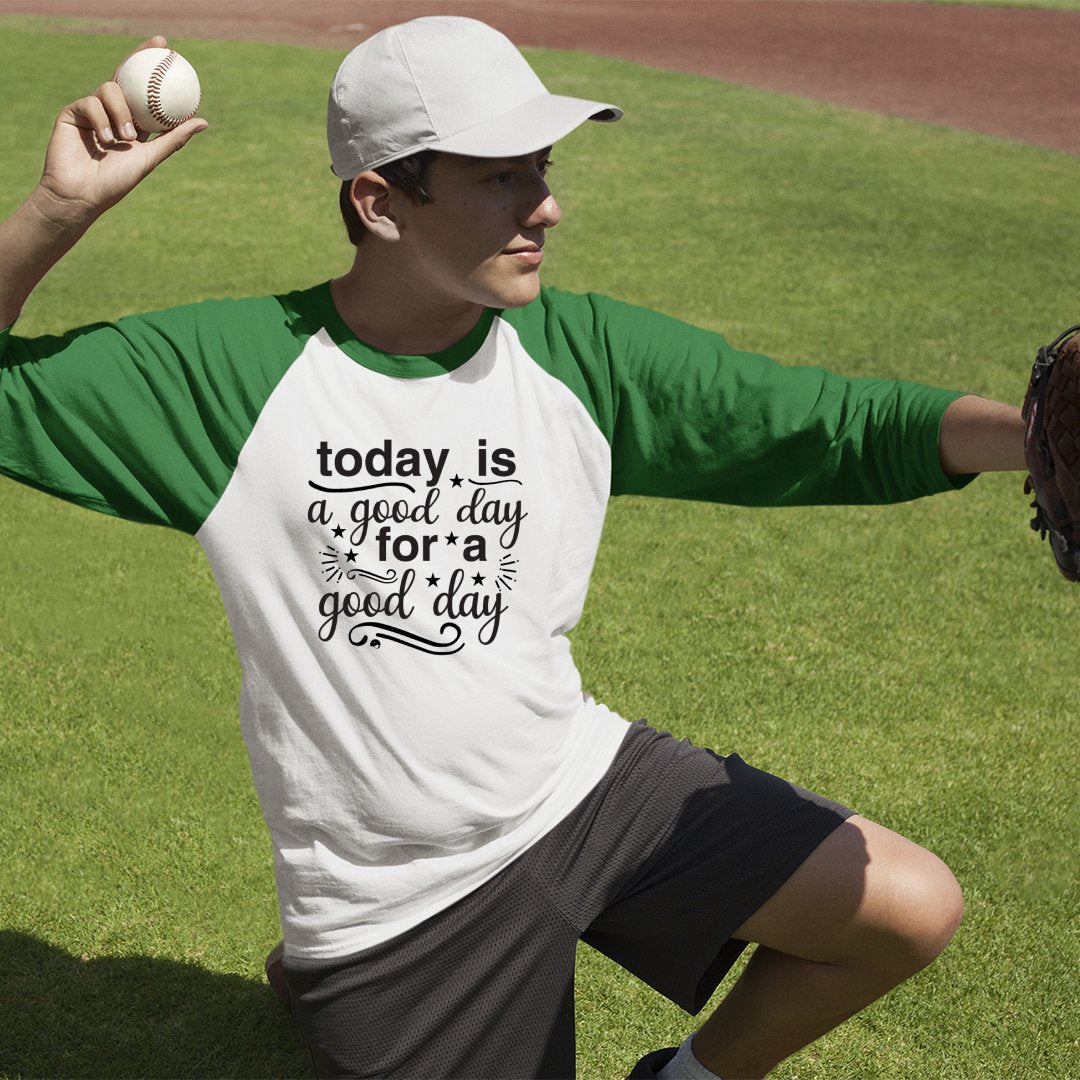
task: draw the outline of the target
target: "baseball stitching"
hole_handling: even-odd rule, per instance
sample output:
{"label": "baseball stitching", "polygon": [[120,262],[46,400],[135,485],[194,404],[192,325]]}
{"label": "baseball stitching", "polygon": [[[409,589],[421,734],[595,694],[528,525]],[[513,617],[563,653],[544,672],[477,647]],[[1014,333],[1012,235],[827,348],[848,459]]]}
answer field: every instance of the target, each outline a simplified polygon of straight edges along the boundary
{"label": "baseball stitching", "polygon": [[150,113],[157,122],[169,128],[175,127],[189,119],[197,113],[201,98],[197,100],[193,109],[186,116],[178,117],[171,116],[163,108],[161,98],[161,91],[164,77],[173,64],[177,54],[171,49],[154,68],[149,76],[147,96]]}

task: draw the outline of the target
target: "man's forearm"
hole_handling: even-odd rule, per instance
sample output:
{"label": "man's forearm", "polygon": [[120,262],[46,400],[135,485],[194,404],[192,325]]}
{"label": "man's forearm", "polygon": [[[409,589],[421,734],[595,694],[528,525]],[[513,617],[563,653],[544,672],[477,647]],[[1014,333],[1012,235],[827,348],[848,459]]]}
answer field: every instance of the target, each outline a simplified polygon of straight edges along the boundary
{"label": "man's forearm", "polygon": [[1025,470],[1024,447],[1025,426],[1018,408],[972,395],[967,395],[953,401],[946,410],[940,429],[939,450],[942,467],[948,476],[990,471]]}
{"label": "man's forearm", "polygon": [[73,214],[70,207],[61,207],[38,187],[30,196],[7,220],[0,224],[0,330],[15,322],[28,296],[52,266],[66,254],[89,228],[93,218]]}

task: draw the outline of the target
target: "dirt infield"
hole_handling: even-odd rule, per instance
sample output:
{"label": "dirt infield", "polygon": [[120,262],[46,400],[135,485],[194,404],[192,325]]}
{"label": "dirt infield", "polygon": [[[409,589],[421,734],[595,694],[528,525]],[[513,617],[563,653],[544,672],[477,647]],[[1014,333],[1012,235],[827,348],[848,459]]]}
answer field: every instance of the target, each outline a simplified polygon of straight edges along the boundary
{"label": "dirt infield", "polygon": [[49,14],[91,19],[100,30],[140,34],[268,40],[346,48],[383,26],[422,14],[453,13],[483,18],[523,45],[581,49],[851,106],[1003,136],[1080,154],[1075,83],[1062,74],[1062,43],[1080,41],[1080,12],[978,6],[819,0],[473,0],[139,0],[0,0],[0,14]]}

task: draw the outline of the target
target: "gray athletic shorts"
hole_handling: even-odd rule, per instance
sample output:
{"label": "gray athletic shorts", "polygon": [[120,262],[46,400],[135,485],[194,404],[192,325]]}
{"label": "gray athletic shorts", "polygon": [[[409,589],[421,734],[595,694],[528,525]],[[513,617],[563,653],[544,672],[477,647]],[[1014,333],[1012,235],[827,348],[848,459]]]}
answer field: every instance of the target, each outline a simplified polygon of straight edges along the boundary
{"label": "gray athletic shorts", "polygon": [[[295,1015],[319,1077],[409,1078],[413,1080],[563,1078],[575,1076],[574,970],[577,941],[584,940],[690,1013],[699,1012],[746,944],[730,935],[774,893],[815,848],[852,811],[747,765],[736,754],[724,758],[639,722],[631,726],[617,756],[601,782],[567,818],[498,875],[455,904],[396,938],[334,962],[285,961]],[[627,1048],[628,1066],[651,1047]]]}

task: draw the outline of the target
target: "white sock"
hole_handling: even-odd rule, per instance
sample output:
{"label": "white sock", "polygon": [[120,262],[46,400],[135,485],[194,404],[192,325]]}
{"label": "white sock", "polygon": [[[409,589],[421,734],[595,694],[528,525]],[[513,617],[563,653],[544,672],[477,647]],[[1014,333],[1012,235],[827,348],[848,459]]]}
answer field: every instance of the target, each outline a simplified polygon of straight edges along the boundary
{"label": "white sock", "polygon": [[674,1057],[656,1074],[659,1080],[721,1080],[717,1075],[706,1068],[694,1055],[691,1045],[694,1033],[690,1034],[682,1043]]}

